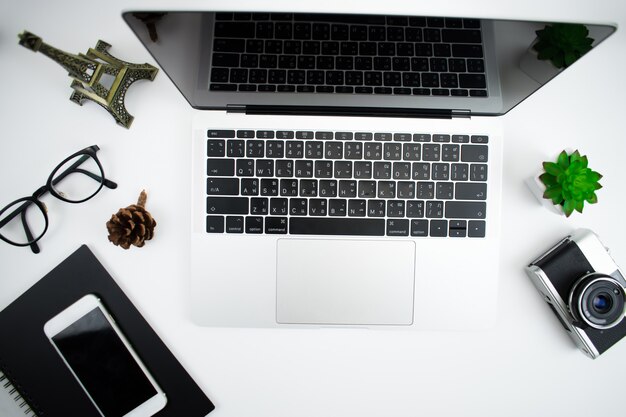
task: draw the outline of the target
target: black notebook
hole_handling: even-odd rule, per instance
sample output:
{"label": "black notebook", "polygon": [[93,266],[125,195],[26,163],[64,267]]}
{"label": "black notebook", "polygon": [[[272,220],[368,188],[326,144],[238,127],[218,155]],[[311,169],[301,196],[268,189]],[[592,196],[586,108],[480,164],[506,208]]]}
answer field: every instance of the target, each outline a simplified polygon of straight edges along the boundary
{"label": "black notebook", "polygon": [[198,386],[87,247],[83,245],[0,313],[0,390],[6,391],[17,404],[18,410],[25,415],[100,417],[100,413],[44,333],[44,323],[87,294],[93,294],[99,297],[152,376],[167,396],[167,405],[154,416],[161,417],[203,417],[214,409],[214,405]]}

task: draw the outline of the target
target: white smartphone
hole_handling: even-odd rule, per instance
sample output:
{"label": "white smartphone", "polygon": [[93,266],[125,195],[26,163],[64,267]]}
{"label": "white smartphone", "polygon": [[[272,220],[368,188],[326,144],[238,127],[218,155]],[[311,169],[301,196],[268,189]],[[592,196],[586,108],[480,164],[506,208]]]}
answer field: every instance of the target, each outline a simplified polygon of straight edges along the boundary
{"label": "white smartphone", "polygon": [[166,396],[149,372],[98,297],[89,293],[52,318],[44,326],[44,332],[56,350],[100,413],[104,417],[151,417],[166,406],[167,400]]}

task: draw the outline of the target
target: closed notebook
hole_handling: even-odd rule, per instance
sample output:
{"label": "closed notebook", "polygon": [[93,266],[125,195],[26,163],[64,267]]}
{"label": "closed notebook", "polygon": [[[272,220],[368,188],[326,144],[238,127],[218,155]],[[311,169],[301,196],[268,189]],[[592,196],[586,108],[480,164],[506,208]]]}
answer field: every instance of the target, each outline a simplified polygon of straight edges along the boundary
{"label": "closed notebook", "polygon": [[214,406],[108,273],[87,247],[83,245],[0,313],[0,409],[0,414],[10,417],[16,415],[101,417],[99,413],[43,332],[44,324],[50,319],[86,294],[94,294],[101,298],[122,331],[154,378],[167,396],[167,405],[154,416],[161,417],[203,417],[213,410]]}

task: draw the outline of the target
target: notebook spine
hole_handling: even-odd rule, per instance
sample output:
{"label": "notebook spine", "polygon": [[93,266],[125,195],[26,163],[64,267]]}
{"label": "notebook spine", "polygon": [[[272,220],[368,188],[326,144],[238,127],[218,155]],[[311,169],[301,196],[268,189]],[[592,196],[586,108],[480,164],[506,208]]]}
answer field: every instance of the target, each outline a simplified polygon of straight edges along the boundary
{"label": "notebook spine", "polygon": [[19,408],[24,414],[26,416],[32,417],[43,416],[40,410],[34,411],[38,408],[33,403],[32,399],[18,382],[10,377],[10,371],[0,363],[0,388],[6,391],[11,399],[16,403]]}

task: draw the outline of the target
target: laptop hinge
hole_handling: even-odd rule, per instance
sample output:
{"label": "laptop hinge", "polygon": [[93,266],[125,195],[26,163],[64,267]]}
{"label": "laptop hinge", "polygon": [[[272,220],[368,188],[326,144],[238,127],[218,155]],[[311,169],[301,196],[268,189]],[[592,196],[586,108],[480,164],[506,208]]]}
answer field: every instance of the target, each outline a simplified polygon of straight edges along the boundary
{"label": "laptop hinge", "polygon": [[[423,109],[401,108],[356,107],[340,106],[328,106],[278,105],[227,105],[226,112],[234,112],[259,115],[303,115],[326,116],[398,117],[407,118],[428,118],[449,119],[453,117],[453,111],[442,109]],[[454,117],[469,117],[469,113]]]}
{"label": "laptop hinge", "polygon": [[463,109],[455,109],[457,110],[452,110],[452,117],[455,118],[471,118],[471,110]]}

